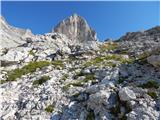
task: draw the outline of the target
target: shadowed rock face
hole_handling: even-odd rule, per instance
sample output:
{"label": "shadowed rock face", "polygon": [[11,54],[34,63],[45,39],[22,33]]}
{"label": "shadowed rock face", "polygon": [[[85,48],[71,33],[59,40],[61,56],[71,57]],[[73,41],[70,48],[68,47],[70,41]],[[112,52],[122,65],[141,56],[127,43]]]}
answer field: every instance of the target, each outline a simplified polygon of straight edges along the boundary
{"label": "shadowed rock face", "polygon": [[64,34],[70,39],[74,42],[81,42],[79,43],[90,41],[95,41],[97,40],[96,33],[95,31],[90,28],[85,19],[84,19],[80,16],[79,16],[76,14],[73,15],[59,23],[54,29],[53,31],[56,32]]}

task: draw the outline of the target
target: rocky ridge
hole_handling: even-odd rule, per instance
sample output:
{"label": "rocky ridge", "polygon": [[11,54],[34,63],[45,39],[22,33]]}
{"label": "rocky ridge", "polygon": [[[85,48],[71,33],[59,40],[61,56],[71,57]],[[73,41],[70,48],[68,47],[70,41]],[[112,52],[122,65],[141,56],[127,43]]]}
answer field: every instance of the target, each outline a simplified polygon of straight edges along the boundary
{"label": "rocky ridge", "polygon": [[[77,15],[72,15],[71,17],[65,20],[56,27],[54,32],[41,35],[36,35],[30,34],[29,36],[21,38],[14,31],[8,32],[12,27],[6,28],[2,27],[3,35],[7,42],[12,40],[6,36],[8,35],[13,36],[19,41],[24,41],[24,42],[5,48],[1,48],[1,69],[1,81],[0,88],[1,93],[0,97],[1,111],[0,110],[2,120],[36,120],[34,119],[43,120],[113,120],[111,119],[120,120],[160,120],[160,69],[159,48],[160,30],[158,26],[142,33],[137,32],[128,34],[115,42],[108,41],[103,43],[99,43],[95,35],[86,22],[86,21]],[[92,41],[91,47],[86,47],[88,41]],[[65,30],[67,29],[73,34],[73,36]],[[77,45],[72,41],[80,41]],[[80,35],[76,33],[80,31]],[[142,46],[138,44],[142,42]],[[5,23],[5,26],[10,26]],[[76,27],[80,25],[82,27]]]}

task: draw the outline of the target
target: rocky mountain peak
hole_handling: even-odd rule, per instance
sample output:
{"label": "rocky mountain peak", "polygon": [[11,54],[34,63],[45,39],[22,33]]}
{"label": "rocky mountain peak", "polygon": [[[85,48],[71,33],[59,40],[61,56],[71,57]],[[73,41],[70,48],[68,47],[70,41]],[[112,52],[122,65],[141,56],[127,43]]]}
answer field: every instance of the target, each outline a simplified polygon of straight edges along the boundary
{"label": "rocky mountain peak", "polygon": [[76,14],[74,14],[69,17],[65,19],[56,26],[53,31],[55,32],[64,34],[75,43],[80,42],[80,43],[90,41],[95,41],[97,40],[96,33],[88,24],[86,20],[82,17]]}

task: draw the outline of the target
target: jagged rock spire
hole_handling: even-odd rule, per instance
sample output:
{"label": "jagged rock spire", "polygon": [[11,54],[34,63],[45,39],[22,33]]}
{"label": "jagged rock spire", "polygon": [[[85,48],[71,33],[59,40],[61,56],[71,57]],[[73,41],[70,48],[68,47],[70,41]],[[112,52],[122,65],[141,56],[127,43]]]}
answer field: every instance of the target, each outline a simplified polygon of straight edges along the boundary
{"label": "jagged rock spire", "polygon": [[95,41],[97,40],[96,33],[95,31],[91,29],[86,20],[82,17],[76,14],[74,14],[72,15],[58,24],[54,29],[53,32],[61,33],[66,35],[67,37],[73,41],[80,42]]}

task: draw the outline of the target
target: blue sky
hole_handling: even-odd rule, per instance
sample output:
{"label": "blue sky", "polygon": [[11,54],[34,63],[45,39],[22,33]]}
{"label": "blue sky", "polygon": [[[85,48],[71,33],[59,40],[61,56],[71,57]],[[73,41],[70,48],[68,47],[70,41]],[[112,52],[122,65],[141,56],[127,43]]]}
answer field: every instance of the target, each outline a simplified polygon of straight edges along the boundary
{"label": "blue sky", "polygon": [[117,2],[113,1],[107,2],[100,2],[96,1],[92,2],[54,2],[56,1],[48,2],[24,2],[2,2],[2,15],[5,17],[9,24],[22,28],[30,28],[34,34],[41,34],[45,33],[50,32],[52,28],[65,18],[75,13],[76,13],[85,18],[90,26],[97,32],[97,35],[100,40],[104,40],[108,38],[117,39],[123,35],[127,32],[129,32],[148,29],[158,25],[160,25],[160,2],[124,2]]}

